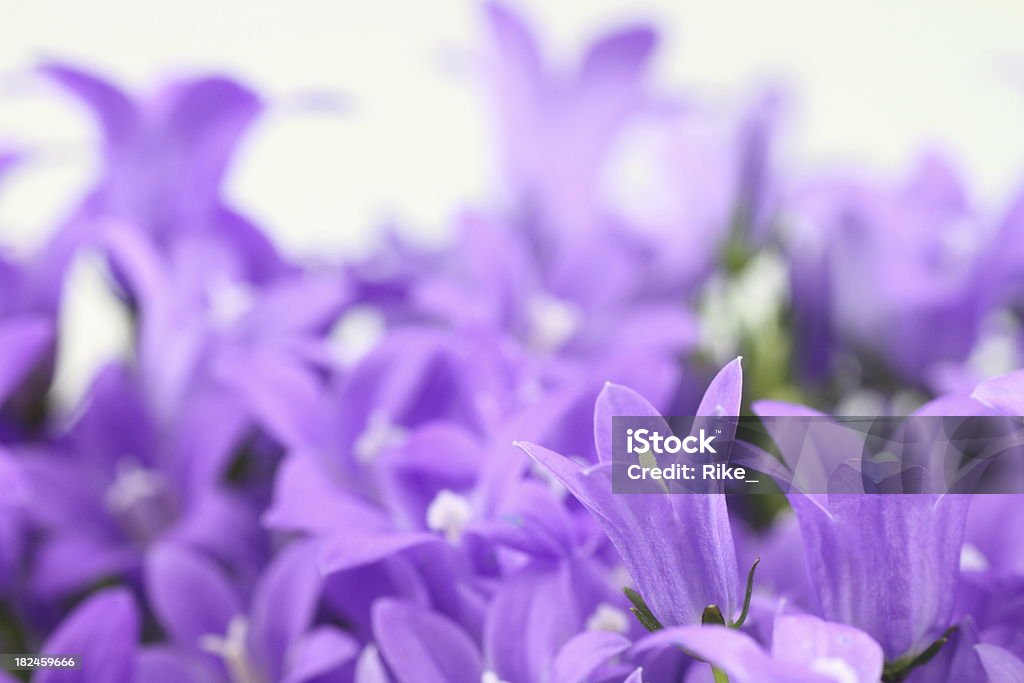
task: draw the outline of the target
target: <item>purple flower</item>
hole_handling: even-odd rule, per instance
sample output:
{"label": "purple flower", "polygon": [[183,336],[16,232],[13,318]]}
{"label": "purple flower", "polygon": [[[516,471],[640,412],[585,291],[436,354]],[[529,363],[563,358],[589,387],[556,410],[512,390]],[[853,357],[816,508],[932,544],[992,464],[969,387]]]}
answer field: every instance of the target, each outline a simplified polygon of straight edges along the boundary
{"label": "purple flower", "polygon": [[641,651],[670,644],[680,647],[726,672],[733,683],[878,683],[883,671],[882,649],[870,636],[852,627],[803,615],[780,616],[775,622],[771,643],[771,651],[767,652],[754,640],[745,634],[722,626],[685,626],[666,629],[646,637],[637,646]]}
{"label": "purple flower", "polygon": [[39,683],[131,683],[158,679],[137,678],[136,660],[141,624],[141,615],[130,593],[122,588],[111,588],[91,596],[71,612],[47,640],[40,650],[43,655],[77,655],[81,657],[81,669],[43,669],[32,678]]}
{"label": "purple flower", "polygon": [[[368,683],[387,681],[398,683],[503,683],[584,683],[605,664],[630,648],[630,641],[618,633],[594,630],[579,635],[558,648],[553,648],[545,628],[551,619],[557,619],[564,608],[554,593],[522,593],[528,600],[528,609],[517,608],[502,617],[514,622],[519,637],[513,637],[515,630],[510,627],[500,640],[490,642],[483,653],[471,636],[442,615],[411,603],[390,599],[379,600],[372,610],[376,648],[363,652],[367,660],[375,661],[380,678],[368,678]],[[511,661],[553,649],[558,653],[534,670],[509,668]],[[390,678],[382,672],[385,668],[391,673]],[[639,677],[629,677],[629,681],[639,681]],[[616,680],[627,679],[626,673]],[[356,680],[360,683],[364,680],[357,675]],[[615,680],[602,676],[599,680]]]}
{"label": "purple flower", "polygon": [[179,252],[164,260],[151,241],[138,232],[114,227],[104,233],[103,241],[112,262],[130,284],[139,305],[138,364],[149,404],[160,421],[169,423],[188,415],[197,402],[210,401],[219,405],[218,423],[233,424],[244,417],[255,421],[282,444],[291,445],[313,439],[315,409],[321,398],[320,370],[333,365],[325,335],[349,302],[349,293],[341,277],[332,272],[287,274],[258,285],[250,284],[214,251]]}
{"label": "purple flower", "polygon": [[101,132],[104,165],[96,186],[65,226],[59,230],[46,251],[43,271],[58,279],[79,248],[95,242],[105,223],[120,223],[142,232],[165,252],[199,248],[219,253],[220,258],[233,262],[235,269],[248,281],[261,282],[285,269],[273,246],[249,220],[225,204],[219,189],[238,141],[262,107],[257,95],[230,79],[214,77],[171,83],[148,100],[137,100],[105,80],[69,65],[53,63],[42,66],[43,73],[82,101],[95,116]]}
{"label": "purple flower", "polygon": [[[952,623],[963,533],[969,505],[969,496],[950,494],[794,493],[788,496],[799,520],[810,577],[822,616],[828,620],[849,624],[867,632],[881,644],[890,663],[919,655],[941,636]],[[818,413],[805,408],[777,402],[755,403],[754,408],[759,415],[807,417]],[[837,429],[837,436],[821,451],[826,463],[860,455],[860,450],[848,452],[851,445]],[[797,463],[800,457],[779,427],[776,440],[786,463]],[[825,490],[819,486],[809,491]]]}
{"label": "purple flower", "polygon": [[[196,413],[164,434],[148,410],[135,376],[120,366],[108,366],[96,379],[80,416],[54,444],[27,448],[20,461],[35,491],[29,505],[33,524],[43,538],[36,552],[31,576],[33,587],[47,594],[62,595],[108,576],[123,576],[137,568],[147,547],[163,537],[173,537],[205,549],[231,564],[247,563],[261,547],[256,533],[256,516],[250,502],[220,484],[219,479],[237,435],[237,428],[215,405],[195,403]],[[222,421],[208,419],[209,409]]]}
{"label": "purple flower", "polygon": [[922,160],[904,185],[888,189],[858,178],[814,181],[793,204],[793,234],[789,242],[794,303],[802,357],[813,362],[812,372],[819,374],[834,369],[837,353],[856,351],[883,360],[889,372],[918,386],[934,385],[945,365],[964,363],[979,338],[982,321],[1006,295],[994,263],[1002,249],[1001,240],[983,227],[984,218],[970,203],[956,171],[941,157],[929,156]]}
{"label": "purple flower", "polygon": [[487,15],[494,50],[491,72],[502,135],[502,161],[515,203],[534,223],[534,234],[562,250],[570,245],[582,246],[602,225],[599,173],[610,144],[626,115],[640,103],[647,64],[656,42],[655,32],[645,26],[628,27],[600,37],[586,51],[578,67],[561,73],[548,64],[530,30],[518,16],[499,3],[488,4]]}
{"label": "purple flower", "polygon": [[[729,621],[737,616],[740,605],[739,594],[740,584],[725,499],[721,494],[695,495],[620,495],[611,493],[611,419],[613,415],[658,416],[657,411],[640,396],[623,387],[608,385],[599,397],[595,412],[594,425],[600,464],[585,468],[565,457],[534,444],[520,444],[525,452],[545,467],[592,513],[615,547],[641,595],[645,598],[654,615],[665,625],[700,624],[704,609],[715,604]],[[741,391],[741,373],[738,359],[725,367],[712,382],[697,413],[703,415],[738,415]]]}
{"label": "purple flower", "polygon": [[190,674],[190,681],[222,681],[233,683],[302,683],[336,671],[354,657],[358,649],[352,638],[336,627],[314,623],[323,583],[315,561],[315,550],[309,543],[296,543],[283,549],[269,565],[257,584],[247,607],[230,577],[206,557],[183,546],[168,543],[155,548],[147,558],[146,587],[154,611],[174,647],[172,654]]}
{"label": "purple flower", "polygon": [[594,384],[597,377],[627,383],[648,393],[660,405],[667,401],[678,379],[678,355],[694,346],[697,334],[694,318],[670,299],[645,295],[642,289],[646,271],[616,257],[617,246],[599,237],[569,253],[572,258],[585,257],[586,268],[576,269],[567,258],[555,255],[542,263],[532,251],[538,246],[514,225],[475,216],[464,219],[459,246],[447,268],[422,279],[414,294],[421,309],[472,335],[493,334],[523,358],[522,383],[531,393],[583,383]]}
{"label": "purple flower", "polygon": [[456,625],[442,616],[411,604],[390,600],[379,600],[373,610],[374,635],[383,660],[394,675],[395,683],[480,683],[484,672],[482,659],[478,647],[469,636]]}

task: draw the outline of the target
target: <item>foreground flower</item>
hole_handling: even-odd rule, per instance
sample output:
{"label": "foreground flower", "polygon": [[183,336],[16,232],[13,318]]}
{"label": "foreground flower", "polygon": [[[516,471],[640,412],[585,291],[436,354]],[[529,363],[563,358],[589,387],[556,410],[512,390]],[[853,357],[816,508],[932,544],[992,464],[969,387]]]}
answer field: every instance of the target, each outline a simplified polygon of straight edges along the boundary
{"label": "foreground flower", "polygon": [[775,621],[770,652],[766,652],[755,640],[743,633],[720,626],[689,626],[670,628],[647,637],[636,646],[641,651],[669,644],[675,645],[712,664],[728,674],[731,683],[878,683],[883,673],[883,659],[881,647],[867,634],[846,625],[827,622],[812,616],[793,615],[780,617]]}
{"label": "foreground flower", "polygon": [[[819,486],[795,491],[788,496],[798,518],[805,546],[810,578],[824,618],[858,627],[882,644],[889,665],[908,664],[939,640],[951,625],[969,497],[964,495],[903,493],[816,493],[825,489]],[[800,406],[773,402],[758,402],[753,408],[761,416],[824,417],[820,414]],[[852,441],[844,441],[838,429],[828,451],[817,461],[826,464],[861,455],[860,451],[843,452]],[[800,463],[801,452],[791,452],[792,442],[786,438],[785,429],[766,422],[787,463]],[[864,445],[854,438],[853,446]]]}
{"label": "foreground flower", "polygon": [[[519,445],[527,454],[550,471],[595,517],[620,555],[627,570],[656,618],[665,625],[699,624],[708,606],[716,606],[730,622],[738,616],[740,583],[725,498],[722,494],[692,495],[625,495],[612,493],[611,468],[611,416],[658,416],[657,411],[640,396],[623,387],[608,385],[599,397],[595,412],[595,432],[601,463],[585,468],[565,457],[534,444]],[[738,415],[742,387],[740,364],[737,359],[725,367],[711,383],[698,410],[699,415]]]}

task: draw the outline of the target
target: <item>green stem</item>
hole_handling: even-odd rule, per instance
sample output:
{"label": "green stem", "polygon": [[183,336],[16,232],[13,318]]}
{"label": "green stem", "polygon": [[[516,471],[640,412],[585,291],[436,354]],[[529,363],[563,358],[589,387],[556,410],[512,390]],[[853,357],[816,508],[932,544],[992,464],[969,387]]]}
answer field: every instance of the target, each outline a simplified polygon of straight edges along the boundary
{"label": "green stem", "polygon": [[714,683],[729,683],[729,678],[726,672],[713,665],[711,667],[713,675]]}
{"label": "green stem", "polygon": [[758,556],[753,563],[749,571],[746,584],[745,595],[741,613],[735,623],[730,625],[734,628],[738,628],[742,627],[746,620],[749,613],[750,604],[752,595],[755,573],[758,566],[761,560]]}

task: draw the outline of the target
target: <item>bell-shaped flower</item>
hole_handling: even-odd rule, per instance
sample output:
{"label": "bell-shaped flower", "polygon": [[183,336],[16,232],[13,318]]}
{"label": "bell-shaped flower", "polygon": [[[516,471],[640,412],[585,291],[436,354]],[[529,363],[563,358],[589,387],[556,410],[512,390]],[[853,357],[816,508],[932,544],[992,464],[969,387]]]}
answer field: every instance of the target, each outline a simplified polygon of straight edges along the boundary
{"label": "bell-shaped flower", "polygon": [[[736,619],[740,609],[740,582],[725,498],[723,494],[616,494],[611,490],[612,416],[658,417],[657,411],[639,395],[623,387],[608,384],[598,399],[594,423],[596,443],[601,462],[588,468],[535,444],[520,444],[527,454],[550,471],[594,516],[618,552],[637,589],[656,619],[666,625],[699,624],[708,606],[716,606],[726,620]],[[701,415],[738,415],[741,395],[741,371],[738,359],[723,368],[711,383],[697,412]],[[666,423],[664,433],[670,433]]]}
{"label": "bell-shaped flower", "polygon": [[641,651],[672,644],[724,671],[732,683],[877,683],[883,675],[883,656],[881,647],[868,634],[846,625],[828,622],[812,616],[800,615],[786,615],[776,618],[772,635],[770,651],[766,651],[759,643],[744,633],[721,626],[686,626],[669,628],[646,637],[635,646]]}

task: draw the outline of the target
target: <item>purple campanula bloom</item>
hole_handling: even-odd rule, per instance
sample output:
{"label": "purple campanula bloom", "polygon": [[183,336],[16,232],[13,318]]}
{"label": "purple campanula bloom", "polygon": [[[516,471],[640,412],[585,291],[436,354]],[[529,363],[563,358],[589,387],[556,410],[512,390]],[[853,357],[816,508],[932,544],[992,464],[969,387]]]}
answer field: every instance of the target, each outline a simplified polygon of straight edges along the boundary
{"label": "purple campanula bloom", "polygon": [[553,651],[527,651],[500,662],[502,670],[529,672],[544,666],[556,647],[576,633],[601,602],[611,602],[604,564],[593,555],[599,544],[589,519],[580,528],[543,482],[526,477],[528,460],[510,444],[515,437],[551,438],[563,429],[561,419],[575,403],[574,392],[516,400],[516,364],[507,365],[503,350],[484,343],[492,338],[454,338],[424,329],[393,333],[341,382],[338,403],[327,406],[337,422],[327,443],[311,443],[290,453],[278,473],[274,501],[265,518],[271,528],[323,536],[322,566],[330,574],[327,596],[359,633],[367,631],[374,596],[424,597],[441,613],[473,632],[486,631],[493,643],[519,628],[503,616],[510,608],[486,607],[490,599],[522,610],[533,604],[535,596],[570,585],[562,600],[574,606],[562,608],[543,639]]}
{"label": "purple campanula bloom", "polygon": [[245,564],[259,553],[260,540],[256,533],[256,514],[249,502],[220,483],[220,475],[237,434],[237,425],[220,413],[222,421],[206,419],[206,410],[216,410],[216,406],[200,406],[203,410],[165,433],[149,411],[137,378],[125,367],[110,365],[99,374],[87,397],[85,407],[66,432],[50,444],[24,448],[21,463],[35,491],[28,504],[33,526],[41,533],[41,542],[35,554],[31,577],[34,588],[47,595],[64,595],[105,577],[129,575],[137,569],[147,547],[160,538],[174,537],[204,549],[231,564]]}
{"label": "purple campanula bloom", "polygon": [[763,93],[738,116],[691,101],[657,96],[645,85],[658,35],[646,25],[624,27],[596,38],[573,69],[553,64],[524,20],[497,2],[487,7],[493,53],[488,72],[495,90],[503,166],[517,232],[533,241],[541,262],[554,280],[605,271],[628,262],[645,265],[632,274],[635,286],[664,295],[687,294],[710,270],[733,231],[761,244],[778,201],[774,170],[774,137],[780,118],[782,98],[774,91]]}
{"label": "purple campanula bloom", "polygon": [[815,181],[796,198],[791,209],[792,233],[789,243],[793,295],[802,357],[816,365],[807,369],[818,376],[835,368],[836,353],[856,351],[870,362],[881,361],[888,371],[917,386],[933,386],[946,365],[964,363],[978,341],[983,321],[1007,295],[1000,279],[1008,266],[1001,264],[1002,241],[971,203],[955,170],[939,156],[926,156],[903,185],[888,189],[854,179]]}
{"label": "purple campanula bloom", "polygon": [[726,672],[733,683],[875,683],[881,679],[883,664],[882,649],[869,635],[847,625],[827,622],[812,616],[788,615],[775,620],[770,653],[765,651],[757,642],[745,634],[722,626],[688,626],[669,628],[646,637],[637,645],[642,650],[670,644],[679,646]]}
{"label": "purple campanula bloom", "polygon": [[223,681],[227,683],[304,683],[342,668],[355,656],[358,647],[350,636],[334,626],[316,624],[317,607],[323,583],[315,559],[315,549],[307,542],[298,542],[283,548],[267,567],[247,604],[229,575],[206,557],[173,542],[156,547],[147,558],[146,589],[156,615],[173,645],[169,653],[190,676],[185,681]]}
{"label": "purple campanula bloom", "polygon": [[966,497],[950,494],[940,496],[921,494],[862,494],[830,495],[825,506],[808,496],[796,494],[789,497],[798,516],[805,541],[811,577],[824,617],[859,627],[880,641],[890,662],[925,651],[950,626],[958,575],[961,540],[968,504]]}
{"label": "purple campanula bloom", "polygon": [[[637,588],[659,620],[668,625],[699,624],[706,607],[716,605],[730,622],[738,614],[740,583],[724,495],[620,495],[611,493],[611,418],[615,415],[658,416],[657,411],[640,396],[623,387],[609,385],[599,398],[595,412],[595,436],[601,463],[585,468],[565,457],[537,445],[525,444],[521,446],[530,456],[546,467],[595,517],[620,555]],[[702,415],[738,415],[741,391],[741,372],[738,359],[725,367],[712,382],[698,411]]]}
{"label": "purple campanula bloom", "polygon": [[463,220],[460,244],[447,268],[422,281],[416,292],[418,304],[429,314],[449,322],[459,330],[499,332],[519,347],[528,363],[523,380],[539,388],[569,386],[602,378],[626,383],[646,392],[661,406],[671,394],[679,375],[677,356],[694,347],[697,333],[694,319],[672,299],[646,296],[643,291],[645,271],[616,255],[621,247],[598,236],[570,253],[575,258],[585,254],[586,267],[578,270],[558,255],[540,260],[530,237],[513,225],[481,216],[468,216]]}
{"label": "purple campanula bloom", "polygon": [[[969,515],[961,555],[962,584],[958,602],[958,610],[977,625],[978,648],[993,647],[994,666],[999,666],[1003,658],[999,649],[1006,650],[1011,657],[1024,659],[1024,553],[1019,543],[1007,542],[1024,534],[1024,494],[975,495]],[[1024,411],[1024,373],[1017,371],[984,381],[971,392],[971,399],[998,413],[1018,420]],[[1024,474],[1019,451],[1011,451],[1011,465],[1018,466],[1002,473],[1004,477],[1017,476],[1019,482]],[[1018,490],[1018,486],[1011,484],[1011,490]]]}
{"label": "purple campanula bloom", "polygon": [[149,404],[160,420],[170,422],[190,413],[196,403],[206,399],[218,405],[220,422],[234,423],[243,417],[254,420],[284,446],[311,439],[312,419],[321,391],[320,370],[333,364],[325,336],[350,299],[348,289],[340,276],[327,271],[289,274],[252,286],[214,251],[184,249],[165,261],[149,239],[137,232],[116,227],[107,231],[103,240],[113,263],[131,285],[139,303],[138,362]]}
{"label": "purple campanula bloom", "polygon": [[578,67],[560,72],[547,63],[540,46],[523,20],[501,4],[493,3],[486,7],[493,48],[493,61],[490,68],[501,129],[502,161],[514,204],[530,216],[536,236],[549,242],[556,249],[582,245],[602,227],[599,172],[611,142],[625,117],[640,103],[647,64],[657,39],[652,29],[645,26],[628,27],[598,38],[587,50]]}
{"label": "purple campanula bloom", "polygon": [[103,169],[95,189],[55,237],[44,255],[46,277],[58,277],[78,248],[95,242],[105,222],[126,224],[148,236],[164,254],[182,248],[201,248],[218,252],[221,258],[230,260],[247,281],[261,282],[285,269],[273,246],[249,220],[223,202],[219,188],[240,138],[263,107],[257,95],[230,79],[214,77],[171,83],[149,100],[136,100],[108,81],[68,65],[54,63],[43,65],[43,73],[86,104],[98,122],[102,141]]}
{"label": "purple campanula bloom", "polygon": [[[788,495],[800,524],[810,576],[821,615],[828,620],[849,624],[867,632],[882,645],[889,663],[923,653],[952,623],[963,535],[969,504],[969,496],[953,494],[902,493],[892,494],[862,493],[815,493],[824,489],[811,487]],[[754,411],[763,416],[797,416],[822,415],[806,408],[777,402],[762,402],[754,404]],[[851,444],[837,437],[824,455],[837,462],[860,453],[843,451]],[[786,462],[794,463],[800,454],[791,452],[791,443],[783,435],[776,440]]]}
{"label": "purple campanula bloom", "polygon": [[529,596],[529,610],[517,609],[504,616],[518,627],[518,637],[513,637],[511,627],[505,639],[481,650],[472,637],[442,615],[411,603],[392,599],[381,600],[374,607],[374,627],[375,649],[369,653],[376,662],[378,678],[356,676],[356,683],[510,683],[582,683],[593,680],[639,681],[638,677],[629,676],[635,667],[625,666],[627,672],[615,678],[599,673],[600,667],[628,650],[631,644],[627,638],[615,632],[590,630],[554,649],[556,654],[537,669],[508,670],[512,661],[553,649],[545,627],[550,619],[557,619],[564,606],[556,599],[542,600],[536,594]]}
{"label": "purple campanula bloom", "polygon": [[[656,37],[648,27],[628,28],[599,38],[587,51],[578,69],[561,72],[547,64],[539,46],[523,21],[498,3],[487,9],[494,49],[493,72],[503,134],[505,174],[512,193],[512,207],[506,216],[466,216],[461,223],[461,238],[448,272],[425,281],[419,295],[428,309],[461,326],[488,326],[507,332],[530,353],[551,358],[543,373],[579,374],[624,382],[646,392],[659,406],[676,378],[675,356],[693,347],[697,333],[691,316],[677,304],[676,293],[656,288],[651,297],[650,268],[637,266],[648,261],[631,237],[618,230],[616,221],[602,197],[602,168],[625,119],[643,102],[643,80]],[[665,253],[659,246],[650,253]]]}
{"label": "purple campanula bloom", "polygon": [[470,637],[455,624],[442,616],[411,604],[390,600],[380,600],[374,607],[374,634],[383,660],[393,675],[395,683],[480,683],[484,672],[482,659],[478,647]]}
{"label": "purple campanula bloom", "polygon": [[625,121],[607,162],[604,183],[611,212],[617,218],[617,229],[636,252],[637,261],[646,263],[645,287],[651,291],[691,292],[714,274],[715,266],[721,266],[730,242],[749,251],[766,242],[779,204],[774,146],[783,111],[783,96],[769,88],[737,113],[688,99],[680,101],[653,98]]}

